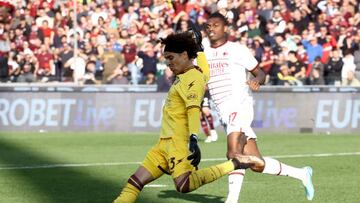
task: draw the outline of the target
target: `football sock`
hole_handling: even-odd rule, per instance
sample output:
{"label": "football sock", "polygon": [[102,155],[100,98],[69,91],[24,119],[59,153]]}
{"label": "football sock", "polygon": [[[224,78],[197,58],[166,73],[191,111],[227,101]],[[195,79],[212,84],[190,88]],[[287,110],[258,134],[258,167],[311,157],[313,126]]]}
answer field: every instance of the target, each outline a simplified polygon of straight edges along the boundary
{"label": "football sock", "polygon": [[118,198],[114,200],[114,203],[134,203],[143,187],[143,186],[136,176],[132,175],[129,179],[127,184],[126,185],[123,189]]}
{"label": "football sock", "polygon": [[205,121],[204,115],[201,119],[201,125],[204,132],[206,136],[209,136],[209,131],[206,120]]}
{"label": "football sock", "polygon": [[265,167],[262,173],[271,174],[273,175],[288,176],[301,180],[301,181],[304,180],[304,179],[306,175],[303,169],[301,168],[296,168],[285,164],[280,162],[280,161],[273,159],[269,157],[264,157],[265,163]]}
{"label": "football sock", "polygon": [[234,170],[234,165],[232,161],[227,161],[227,162],[206,168],[195,171],[192,171],[188,178],[184,183],[182,187],[189,187],[189,191],[192,191],[198,188],[203,185],[214,181]]}
{"label": "football sock", "polygon": [[208,122],[211,130],[213,130],[214,129],[213,118],[211,114],[207,115],[209,116],[206,116]]}
{"label": "football sock", "polygon": [[229,173],[228,180],[229,186],[229,190],[226,202],[238,202],[238,200],[242,185],[245,173],[245,169],[237,169],[239,170],[235,170]]}

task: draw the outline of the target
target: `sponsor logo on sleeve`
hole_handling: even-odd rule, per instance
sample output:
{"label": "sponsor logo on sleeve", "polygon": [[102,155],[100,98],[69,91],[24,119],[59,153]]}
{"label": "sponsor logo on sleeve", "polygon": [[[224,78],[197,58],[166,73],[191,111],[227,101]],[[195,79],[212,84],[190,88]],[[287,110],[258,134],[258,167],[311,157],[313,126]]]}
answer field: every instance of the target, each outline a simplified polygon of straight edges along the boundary
{"label": "sponsor logo on sleeve", "polygon": [[190,100],[196,100],[198,97],[196,93],[190,93],[187,95],[187,99]]}

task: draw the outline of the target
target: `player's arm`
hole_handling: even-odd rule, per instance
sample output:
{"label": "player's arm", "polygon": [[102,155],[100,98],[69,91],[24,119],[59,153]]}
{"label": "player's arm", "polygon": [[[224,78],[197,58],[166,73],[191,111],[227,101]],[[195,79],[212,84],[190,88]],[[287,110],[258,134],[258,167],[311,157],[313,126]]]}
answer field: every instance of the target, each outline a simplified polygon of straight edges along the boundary
{"label": "player's arm", "polygon": [[197,64],[201,69],[205,77],[207,83],[208,79],[209,81],[210,76],[210,72],[208,63],[204,52],[202,51],[197,53],[199,54],[198,55],[196,59],[197,60]]}
{"label": "player's arm", "polygon": [[254,80],[260,84],[264,84],[265,80],[265,74],[263,70],[258,66],[257,66],[251,71],[252,75],[256,78],[252,79]]}
{"label": "player's arm", "polygon": [[189,149],[191,153],[187,160],[191,160],[191,164],[196,167],[200,163],[201,157],[201,153],[199,148],[197,144],[197,135],[199,131],[200,125],[200,107],[201,101],[203,97],[205,88],[205,81],[201,78],[200,74],[197,74],[193,77],[189,78],[182,78],[184,79],[181,84],[177,90],[184,101],[187,111],[188,126],[189,136]]}
{"label": "player's arm", "polygon": [[241,59],[244,60],[243,62],[246,69],[251,72],[251,74],[255,77],[250,79],[246,82],[248,84],[251,90],[255,91],[259,90],[260,85],[265,83],[265,74],[262,69],[261,69],[257,60],[256,59],[253,55],[249,48],[245,47],[246,48],[242,48],[241,53]]}
{"label": "player's arm", "polygon": [[199,131],[200,125],[200,107],[198,106],[191,106],[187,108],[188,123],[189,127],[189,131],[190,135],[193,134],[197,135]]}
{"label": "player's arm", "polygon": [[187,108],[187,112],[189,127],[190,136],[189,139],[189,151],[192,153],[188,156],[187,160],[191,160],[191,164],[197,168],[197,167],[201,160],[201,152],[199,147],[197,143],[198,139],[197,138],[197,132],[199,132],[200,120],[200,108],[199,106],[195,106],[191,107],[191,106]]}
{"label": "player's arm", "polygon": [[252,70],[250,71],[254,77],[254,78],[248,80],[247,83],[249,85],[250,89],[254,91],[258,91],[260,87],[261,84],[264,84],[265,80],[265,74],[262,69],[258,66],[257,66]]}
{"label": "player's arm", "polygon": [[200,31],[194,27],[193,27],[188,31],[191,32],[193,35],[193,37],[199,48],[198,55],[196,59],[197,64],[201,69],[205,77],[206,82],[209,80],[210,76],[210,72],[208,63],[205,55],[203,46],[202,45],[202,35]]}

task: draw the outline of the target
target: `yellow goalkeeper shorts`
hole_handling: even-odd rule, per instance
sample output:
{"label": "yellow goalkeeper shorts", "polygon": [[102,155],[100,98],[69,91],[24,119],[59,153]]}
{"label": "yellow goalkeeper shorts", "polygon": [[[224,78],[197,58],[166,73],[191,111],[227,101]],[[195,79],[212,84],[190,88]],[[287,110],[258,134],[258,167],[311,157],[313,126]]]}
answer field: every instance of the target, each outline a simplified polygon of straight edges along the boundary
{"label": "yellow goalkeeper shorts", "polygon": [[166,174],[171,175],[173,179],[174,179],[185,173],[196,169],[192,166],[187,158],[190,154],[188,147],[188,141],[183,140],[179,140],[172,138],[160,138],[159,142],[153,147],[148,152],[142,164],[151,174],[155,180],[156,179],[165,173]]}

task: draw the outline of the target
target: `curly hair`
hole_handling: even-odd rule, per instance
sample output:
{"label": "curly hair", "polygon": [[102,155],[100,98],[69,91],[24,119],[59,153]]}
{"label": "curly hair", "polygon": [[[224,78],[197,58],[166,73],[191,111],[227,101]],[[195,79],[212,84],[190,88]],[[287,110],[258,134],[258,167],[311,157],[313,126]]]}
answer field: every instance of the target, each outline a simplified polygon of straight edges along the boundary
{"label": "curly hair", "polygon": [[193,34],[189,32],[179,32],[181,33],[176,33],[168,35],[165,39],[159,39],[161,40],[161,44],[165,45],[164,51],[178,53],[182,53],[186,51],[189,58],[190,59],[194,59],[197,57],[197,53],[199,50],[198,46],[195,41],[193,37]]}
{"label": "curly hair", "polygon": [[229,23],[226,17],[220,13],[218,12],[214,12],[216,13],[212,13],[208,18],[208,19],[215,18],[219,18],[222,22],[223,20],[224,25],[228,25]]}

